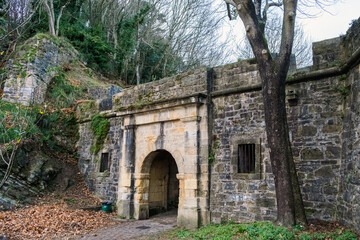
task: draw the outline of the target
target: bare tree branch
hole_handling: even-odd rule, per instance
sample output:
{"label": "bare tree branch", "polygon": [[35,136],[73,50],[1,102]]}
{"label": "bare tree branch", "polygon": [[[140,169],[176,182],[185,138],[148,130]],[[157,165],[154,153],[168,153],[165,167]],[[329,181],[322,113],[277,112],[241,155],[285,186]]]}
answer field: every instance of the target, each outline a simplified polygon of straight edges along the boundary
{"label": "bare tree branch", "polygon": [[63,13],[64,8],[71,2],[69,1],[71,0],[67,1],[67,3],[61,7],[57,20],[56,25],[56,33],[55,31],[56,36],[58,36],[59,30],[59,25],[61,17]]}

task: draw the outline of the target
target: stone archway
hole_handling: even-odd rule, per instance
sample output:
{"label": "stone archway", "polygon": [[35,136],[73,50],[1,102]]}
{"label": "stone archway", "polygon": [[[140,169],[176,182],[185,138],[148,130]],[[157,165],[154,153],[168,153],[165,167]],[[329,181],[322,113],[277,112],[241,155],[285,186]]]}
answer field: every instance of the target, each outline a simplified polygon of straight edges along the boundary
{"label": "stone archway", "polygon": [[151,165],[150,170],[149,195],[149,216],[155,215],[155,214],[173,209],[178,207],[179,197],[179,182],[175,175],[179,172],[178,171],[175,160],[169,152],[163,150],[158,152]]}
{"label": "stone archway", "polygon": [[135,218],[140,219],[146,219],[155,214],[177,208],[180,200],[180,184],[178,178],[178,168],[174,157],[167,150],[157,150],[150,153],[144,160],[141,169],[141,173],[135,175],[135,199],[134,203],[135,213]]}
{"label": "stone archway", "polygon": [[[117,200],[118,214],[126,218],[144,219],[149,218],[152,209],[161,208],[165,210],[169,208],[168,201],[172,202],[178,194],[167,190],[174,188],[179,188],[178,198],[177,225],[189,228],[195,228],[210,221],[209,209],[209,191],[208,150],[208,137],[206,109],[198,97],[192,97],[179,101],[153,104],[150,110],[137,110],[132,114],[124,113],[123,128],[123,137],[120,143],[121,154],[119,154],[119,173],[118,196]],[[159,171],[151,172],[151,169],[161,168],[164,163],[161,159],[167,159],[164,164],[170,167],[173,163],[177,168],[178,172],[175,176],[175,171],[165,171],[166,167]],[[154,180],[164,187],[161,191],[149,185]],[[157,179],[151,175],[162,175],[163,180]],[[175,183],[169,185],[169,180],[178,182],[178,187]]]}

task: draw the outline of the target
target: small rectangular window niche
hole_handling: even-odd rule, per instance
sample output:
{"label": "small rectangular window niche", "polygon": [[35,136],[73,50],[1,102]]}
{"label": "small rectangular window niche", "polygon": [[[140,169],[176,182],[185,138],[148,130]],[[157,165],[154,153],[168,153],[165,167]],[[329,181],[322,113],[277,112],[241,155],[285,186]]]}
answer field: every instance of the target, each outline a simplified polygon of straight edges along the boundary
{"label": "small rectangular window niche", "polygon": [[109,171],[110,167],[109,153],[102,153],[101,155],[100,168],[100,172],[102,172]]}
{"label": "small rectangular window niche", "polygon": [[257,139],[249,138],[250,139],[240,137],[232,139],[232,155],[231,166],[233,174],[234,179],[261,179],[261,139]]}
{"label": "small rectangular window niche", "polygon": [[255,150],[255,144],[239,144],[238,147],[238,173],[255,173],[256,158],[255,155],[256,155]]}

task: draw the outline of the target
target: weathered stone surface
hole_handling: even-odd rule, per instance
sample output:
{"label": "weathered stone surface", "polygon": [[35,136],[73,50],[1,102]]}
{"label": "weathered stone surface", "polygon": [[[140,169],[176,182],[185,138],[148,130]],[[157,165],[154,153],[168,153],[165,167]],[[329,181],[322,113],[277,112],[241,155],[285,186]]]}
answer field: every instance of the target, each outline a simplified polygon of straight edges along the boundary
{"label": "weathered stone surface", "polygon": [[341,150],[339,147],[328,146],[326,149],[325,154],[328,159],[338,159],[340,158]]}
{"label": "weathered stone surface", "polygon": [[340,133],[342,126],[338,125],[327,125],[323,127],[322,132],[325,133]]}
{"label": "weathered stone surface", "polygon": [[323,159],[323,152],[318,148],[305,148],[307,149],[303,149],[301,153],[302,157],[302,159],[307,160],[319,160]]}
{"label": "weathered stone surface", "polygon": [[68,43],[64,41],[64,45],[58,44],[52,40],[50,36],[39,34],[26,42],[23,49],[18,52],[19,57],[14,62],[10,63],[8,74],[8,76],[5,82],[3,100],[10,102],[18,102],[24,105],[39,104],[44,102],[47,86],[56,73],[58,68],[67,63],[77,58],[78,54],[76,50]]}
{"label": "weathered stone surface", "polygon": [[331,167],[332,166],[326,166],[324,167],[323,167],[315,171],[315,176],[322,179],[327,178],[335,178],[336,176],[333,171]]}
{"label": "weathered stone surface", "polygon": [[340,41],[341,41],[340,37],[336,37],[338,38],[329,39],[319,42],[314,43],[313,46],[313,66],[315,69],[319,69],[324,68],[331,66],[330,64],[336,61],[339,61],[340,57]]}
{"label": "weathered stone surface", "polygon": [[[61,165],[52,158],[44,153],[31,141],[25,140],[18,151],[14,160],[14,165],[11,172],[12,173],[1,189],[0,194],[0,205],[4,207],[5,209],[12,208],[17,205],[27,204],[52,182],[61,169]],[[2,179],[4,175],[3,169],[0,167],[0,179]]]}
{"label": "weathered stone surface", "polygon": [[305,136],[303,137],[310,136],[315,136],[317,133],[317,128],[313,126],[299,126],[299,127],[298,131],[300,136]]}

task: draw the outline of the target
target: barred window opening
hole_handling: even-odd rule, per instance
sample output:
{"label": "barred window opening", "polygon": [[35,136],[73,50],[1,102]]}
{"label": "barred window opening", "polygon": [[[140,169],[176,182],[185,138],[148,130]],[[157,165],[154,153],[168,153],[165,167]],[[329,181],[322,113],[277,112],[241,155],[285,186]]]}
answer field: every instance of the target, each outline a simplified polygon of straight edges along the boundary
{"label": "barred window opening", "polygon": [[238,173],[255,173],[255,158],[256,160],[255,153],[255,144],[242,144],[238,145]]}

